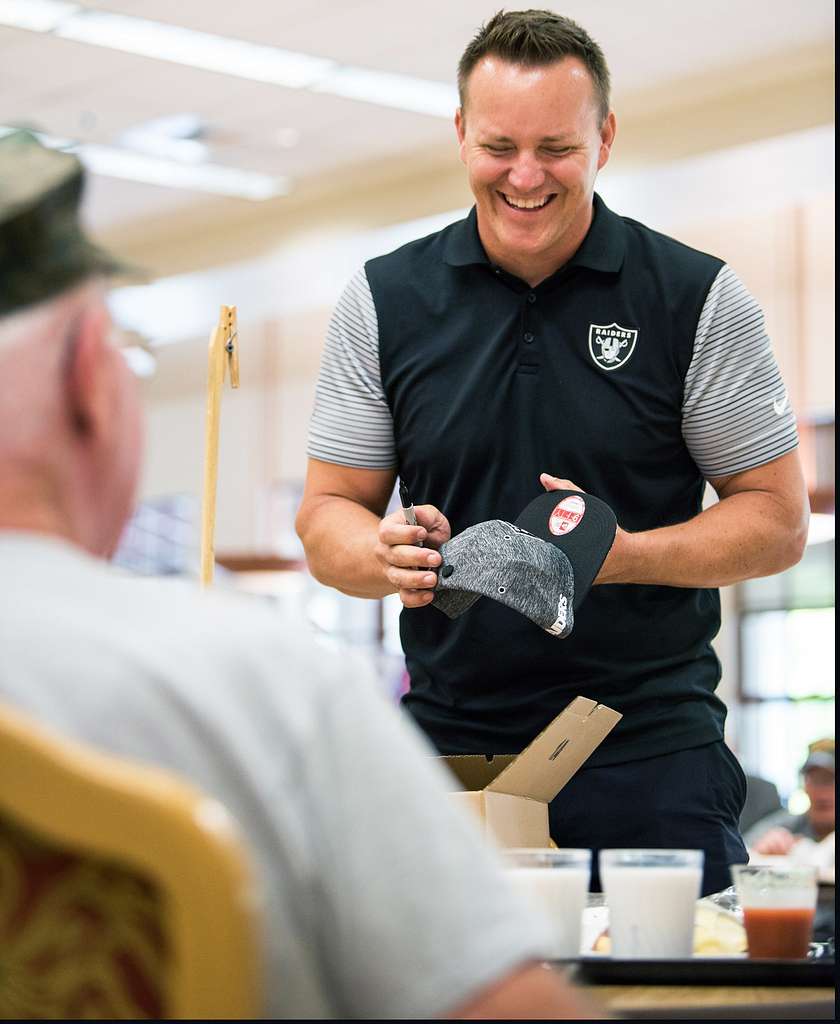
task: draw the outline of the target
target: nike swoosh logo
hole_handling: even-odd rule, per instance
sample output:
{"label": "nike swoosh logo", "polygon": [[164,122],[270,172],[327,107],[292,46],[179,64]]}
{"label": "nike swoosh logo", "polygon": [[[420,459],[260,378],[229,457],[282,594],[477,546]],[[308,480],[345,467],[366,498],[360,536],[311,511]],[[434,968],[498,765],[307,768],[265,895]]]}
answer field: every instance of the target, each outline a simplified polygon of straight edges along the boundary
{"label": "nike swoosh logo", "polygon": [[773,399],[773,407],[777,416],[781,416],[785,411],[788,405],[788,396],[786,392],[781,400],[777,399]]}

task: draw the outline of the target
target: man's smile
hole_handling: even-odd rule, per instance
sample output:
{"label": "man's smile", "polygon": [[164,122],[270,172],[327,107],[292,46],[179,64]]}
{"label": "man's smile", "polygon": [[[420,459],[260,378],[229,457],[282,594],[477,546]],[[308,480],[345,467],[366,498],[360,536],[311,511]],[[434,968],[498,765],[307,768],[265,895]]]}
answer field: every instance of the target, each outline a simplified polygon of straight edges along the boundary
{"label": "man's smile", "polygon": [[499,191],[498,193],[503,199],[507,206],[518,211],[536,211],[542,209],[549,204],[552,200],[556,198],[556,193],[534,198],[521,198]]}

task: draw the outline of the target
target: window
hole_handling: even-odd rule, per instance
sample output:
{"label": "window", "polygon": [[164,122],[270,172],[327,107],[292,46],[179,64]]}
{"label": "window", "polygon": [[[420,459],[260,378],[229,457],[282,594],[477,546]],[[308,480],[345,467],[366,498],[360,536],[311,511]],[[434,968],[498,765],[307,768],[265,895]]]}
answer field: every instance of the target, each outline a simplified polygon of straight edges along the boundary
{"label": "window", "polygon": [[141,575],[172,575],[195,574],[198,561],[198,548],[196,524],[198,517],[198,502],[194,496],[187,494],[175,494],[147,500],[138,505],[125,529],[113,560],[117,564]]}
{"label": "window", "polygon": [[835,603],[834,584],[834,538],[810,543],[800,564],[776,576],[747,581],[738,588],[740,655],[740,708],[738,728],[739,751],[745,770],[774,782],[784,798],[789,797],[799,786],[798,771],[806,756],[808,742],[834,734],[835,676],[834,630]]}

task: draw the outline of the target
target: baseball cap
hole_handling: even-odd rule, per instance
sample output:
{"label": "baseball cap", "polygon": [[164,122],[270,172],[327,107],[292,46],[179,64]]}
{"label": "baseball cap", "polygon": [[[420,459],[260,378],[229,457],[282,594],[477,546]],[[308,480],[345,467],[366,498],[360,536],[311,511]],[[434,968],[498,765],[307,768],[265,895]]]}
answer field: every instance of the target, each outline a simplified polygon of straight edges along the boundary
{"label": "baseball cap", "polygon": [[92,276],[135,271],[98,247],[86,237],[79,220],[79,207],[84,185],[84,170],[78,158],[70,153],[44,146],[31,131],[19,129],[0,137],[0,316],[7,315],[52,297]]}
{"label": "baseball cap", "polygon": [[835,744],[833,740],[820,740],[810,744],[808,755],[800,770],[803,775],[813,769],[825,769],[835,774]]}
{"label": "baseball cap", "polygon": [[588,593],[615,539],[617,524],[615,513],[605,502],[591,494],[570,490],[556,490],[542,493],[527,505],[515,521],[516,525],[563,553],[573,568],[574,586],[574,611],[580,607]]}
{"label": "baseball cap", "polygon": [[561,638],[570,635],[574,622],[575,575],[568,558],[559,548],[542,540],[516,525],[502,520],[489,520],[470,527],[440,546],[442,562],[438,570],[438,579],[432,604],[453,619],[464,613],[482,596],[487,596],[525,615],[550,634]]}

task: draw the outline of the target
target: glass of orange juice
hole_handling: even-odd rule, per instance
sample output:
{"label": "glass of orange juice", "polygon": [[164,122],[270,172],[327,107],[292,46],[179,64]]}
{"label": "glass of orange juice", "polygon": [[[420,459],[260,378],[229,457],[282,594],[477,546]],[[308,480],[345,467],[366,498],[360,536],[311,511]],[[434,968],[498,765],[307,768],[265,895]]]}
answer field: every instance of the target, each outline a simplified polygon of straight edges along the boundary
{"label": "glass of orange juice", "polygon": [[730,868],[743,912],[749,958],[800,959],[806,957],[812,935],[817,896],[816,868],[807,865],[737,865]]}

